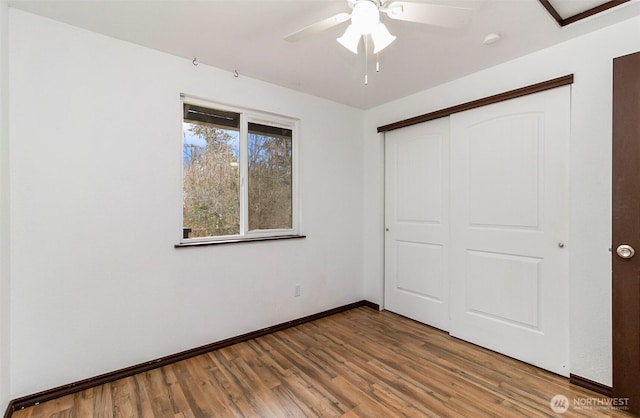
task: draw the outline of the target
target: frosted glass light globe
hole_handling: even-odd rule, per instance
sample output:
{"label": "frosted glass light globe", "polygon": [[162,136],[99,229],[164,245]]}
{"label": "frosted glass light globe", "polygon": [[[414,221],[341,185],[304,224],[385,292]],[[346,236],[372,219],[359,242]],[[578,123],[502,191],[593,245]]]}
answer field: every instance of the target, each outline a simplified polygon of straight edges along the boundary
{"label": "frosted glass light globe", "polygon": [[360,0],[354,7],[351,17],[351,21],[354,26],[361,34],[366,35],[370,34],[376,27],[380,20],[380,17],[378,8],[371,0]]}

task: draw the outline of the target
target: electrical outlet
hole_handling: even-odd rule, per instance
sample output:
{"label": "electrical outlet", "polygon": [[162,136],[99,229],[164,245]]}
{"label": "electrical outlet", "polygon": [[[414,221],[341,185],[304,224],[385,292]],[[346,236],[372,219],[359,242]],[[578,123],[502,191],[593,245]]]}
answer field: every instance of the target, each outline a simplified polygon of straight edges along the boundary
{"label": "electrical outlet", "polygon": [[296,284],[295,287],[295,294],[294,292],[295,297],[299,297],[301,294],[301,286],[300,284]]}

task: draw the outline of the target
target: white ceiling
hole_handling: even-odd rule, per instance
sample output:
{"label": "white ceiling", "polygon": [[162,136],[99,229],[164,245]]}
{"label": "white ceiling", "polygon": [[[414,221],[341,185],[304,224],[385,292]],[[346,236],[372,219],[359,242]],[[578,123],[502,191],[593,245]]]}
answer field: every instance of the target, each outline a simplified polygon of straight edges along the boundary
{"label": "white ceiling", "polygon": [[[294,44],[281,40],[284,36],[312,23],[341,12],[350,12],[346,0],[236,0],[232,1],[156,0],[13,0],[10,6],[148,47],[233,72],[237,70],[240,76],[255,78],[363,109],[367,109],[443,83],[632,17],[640,15],[640,0],[633,0],[598,15],[561,28],[537,0],[434,0],[429,3],[469,7],[474,10],[471,24],[462,29],[451,30],[382,18],[397,40],[380,54],[380,73],[375,73],[375,57],[369,57],[369,84],[364,86],[365,54],[354,55],[335,41],[345,30],[346,23]],[[563,14],[583,11],[604,2],[600,0],[552,0],[552,4]],[[481,41],[488,33],[502,34],[502,41],[486,47]]]}

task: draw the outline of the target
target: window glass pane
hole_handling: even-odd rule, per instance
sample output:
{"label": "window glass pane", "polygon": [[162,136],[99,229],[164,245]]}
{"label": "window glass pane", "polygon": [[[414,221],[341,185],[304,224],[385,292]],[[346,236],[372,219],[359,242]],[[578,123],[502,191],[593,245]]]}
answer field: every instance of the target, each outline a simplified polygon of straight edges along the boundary
{"label": "window glass pane", "polygon": [[183,238],[191,238],[240,234],[240,210],[239,191],[240,187],[239,158],[239,114],[215,110],[184,104],[183,139]]}
{"label": "window glass pane", "polygon": [[282,229],[292,229],[292,130],[253,123],[249,123],[248,144],[248,199],[249,215],[248,220],[249,230]]}

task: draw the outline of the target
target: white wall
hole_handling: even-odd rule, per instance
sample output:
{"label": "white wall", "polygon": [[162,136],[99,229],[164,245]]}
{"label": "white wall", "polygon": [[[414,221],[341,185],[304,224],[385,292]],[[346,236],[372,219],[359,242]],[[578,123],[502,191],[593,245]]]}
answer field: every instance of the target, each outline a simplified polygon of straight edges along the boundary
{"label": "white wall", "polygon": [[[571,234],[567,248],[571,253],[571,373],[611,385],[610,298],[611,58],[640,49],[640,17],[365,112],[222,71],[85,31],[10,8],[8,34],[6,0],[0,0],[0,70],[6,79],[5,43],[9,37],[10,98],[3,82],[0,97],[0,132],[11,131],[0,136],[0,368],[0,401],[39,391],[362,299],[383,303],[383,138],[374,131],[380,125],[570,73],[577,77],[572,89],[571,188]],[[304,240],[174,249],[181,231],[180,159],[180,91],[234,105],[301,118],[300,173]],[[11,279],[11,323],[7,321],[9,272]],[[302,284],[302,297],[294,298],[294,283]],[[9,331],[12,370],[8,387]],[[12,177],[8,178],[9,146]],[[7,124],[7,100],[12,111]]]}
{"label": "white wall", "polygon": [[0,411],[8,403],[10,395],[9,384],[10,369],[9,356],[9,333],[10,327],[9,316],[10,312],[9,305],[9,284],[10,280],[9,255],[9,156],[8,103],[9,98],[8,85],[8,6],[7,0],[0,0]]}
{"label": "white wall", "polygon": [[[362,215],[362,125],[364,112],[282,88],[226,72],[130,44],[15,10],[10,9],[11,245],[12,308],[11,327],[11,394],[13,398],[202,345],[362,299],[362,223],[352,221]],[[302,230],[307,239],[175,249],[181,232],[181,92],[221,102],[295,117],[301,119],[300,174],[302,201]],[[294,297],[295,283],[301,283],[302,297]]]}
{"label": "white wall", "polygon": [[572,89],[572,106],[570,152],[570,237],[566,247],[570,252],[570,333],[571,373],[611,386],[611,267],[609,250],[611,238],[611,103],[612,58],[640,50],[640,16],[573,40],[382,106],[367,112],[365,126],[369,137],[365,141],[365,207],[364,230],[368,232],[363,253],[365,288],[365,299],[382,304],[383,268],[380,256],[383,246],[383,156],[383,136],[375,133],[377,126],[572,73],[576,75]]}

